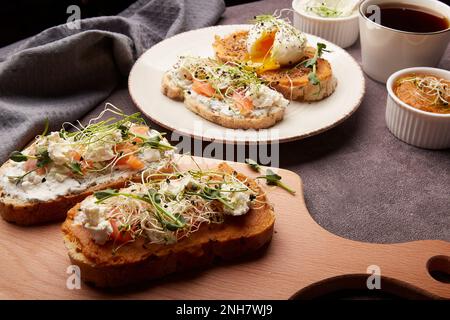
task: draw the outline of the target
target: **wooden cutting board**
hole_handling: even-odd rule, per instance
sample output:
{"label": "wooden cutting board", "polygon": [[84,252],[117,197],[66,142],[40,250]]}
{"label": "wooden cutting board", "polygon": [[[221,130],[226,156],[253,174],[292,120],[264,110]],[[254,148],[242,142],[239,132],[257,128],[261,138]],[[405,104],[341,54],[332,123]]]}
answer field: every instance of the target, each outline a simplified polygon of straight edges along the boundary
{"label": "wooden cutting board", "polygon": [[[255,256],[230,263],[212,266],[207,269],[169,276],[163,279],[145,284],[136,288],[118,289],[107,291],[93,288],[83,283],[80,289],[67,290],[66,281],[69,276],[66,272],[70,262],[63,244],[60,224],[31,227],[21,227],[0,221],[0,299],[96,299],[109,298],[164,299],[269,299],[310,298],[338,289],[355,288],[367,288],[368,267],[374,265],[379,268],[381,275],[381,289],[410,297],[450,298],[450,284],[437,281],[429,273],[429,269],[450,272],[450,242],[430,240],[396,244],[372,244],[348,240],[332,234],[321,227],[312,219],[305,205],[302,182],[299,176],[291,171],[278,170],[283,180],[297,191],[295,197],[280,188],[265,187],[276,212],[275,232],[271,243]],[[231,163],[235,169],[250,176],[257,176],[245,164]],[[212,167],[218,162],[210,159],[195,158],[201,167]],[[182,167],[193,167],[192,159],[184,157]]]}

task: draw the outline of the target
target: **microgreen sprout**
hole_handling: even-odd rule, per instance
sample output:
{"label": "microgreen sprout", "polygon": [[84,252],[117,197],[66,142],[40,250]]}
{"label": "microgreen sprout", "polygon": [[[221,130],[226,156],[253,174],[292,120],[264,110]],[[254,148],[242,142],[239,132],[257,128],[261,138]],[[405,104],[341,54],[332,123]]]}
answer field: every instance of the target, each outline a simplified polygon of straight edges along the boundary
{"label": "microgreen sprout", "polygon": [[36,155],[28,155],[18,151],[13,151],[10,156],[10,159],[15,162],[24,162],[32,159],[36,160],[36,167],[28,171],[21,175],[17,176],[8,176],[9,179],[17,184],[21,183],[25,177],[41,168],[43,168],[51,162],[49,155],[47,150],[42,148],[38,148]]}
{"label": "microgreen sprout", "polygon": [[317,1],[314,1],[314,3],[315,4],[306,6],[306,10],[312,12],[321,17],[325,17],[332,18],[339,17],[343,15],[343,11],[337,9],[337,4],[333,7],[329,5],[325,2],[321,2],[320,4],[317,4]]}
{"label": "microgreen sprout", "polygon": [[115,196],[119,195],[118,194],[117,190],[113,189],[104,189],[106,190],[99,191],[94,193],[95,198],[97,199],[97,203],[99,203],[111,197]]}
{"label": "microgreen sprout", "polygon": [[316,65],[313,65],[312,70],[308,75],[308,80],[311,84],[316,85],[317,85],[321,82],[320,81],[317,77],[316,70]]}
{"label": "microgreen sprout", "polygon": [[[9,158],[15,162],[24,162],[30,159],[36,160],[36,168],[46,168],[45,173],[55,168],[61,172],[71,173],[80,177],[90,173],[104,172],[108,168],[112,170],[118,163],[122,165],[127,164],[128,157],[133,156],[139,167],[139,157],[135,155],[141,153],[145,147],[160,150],[161,153],[175,149],[164,138],[162,134],[149,128],[139,113],[127,115],[118,108],[108,103],[103,111],[97,116],[84,125],[78,121],[74,124],[66,122],[62,126],[61,130],[55,134],[48,135],[49,125],[48,119],[45,120],[45,127],[42,134],[36,137],[36,143],[29,148],[27,152],[13,151]],[[53,154],[49,153],[51,143],[65,151],[60,152],[65,157],[62,164],[60,159],[56,164],[52,159]],[[112,158],[105,160],[96,160],[94,154],[98,148],[104,147],[111,148],[105,151],[112,154]],[[30,173],[36,171],[31,163],[29,167],[33,169],[17,178],[19,182]],[[103,120],[107,113],[113,115]],[[85,156],[90,154],[90,158]]]}
{"label": "microgreen sprout", "polygon": [[256,179],[265,179],[267,185],[274,185],[279,187],[291,193],[291,194],[295,194],[297,192],[291,188],[282,182],[281,183],[282,178],[281,176],[275,173],[270,169],[266,169],[266,175],[257,177]]}
{"label": "microgreen sprout", "polygon": [[[252,65],[245,63],[230,62],[222,63],[212,59],[192,56],[181,56],[175,67],[187,72],[193,81],[206,83],[210,85],[214,91],[213,98],[227,102],[231,110],[238,114],[241,112],[239,107],[235,102],[235,94],[244,95],[250,90],[256,93],[259,89],[260,85],[267,84],[264,80],[258,77],[256,70]],[[191,93],[190,89],[187,94]]]}
{"label": "microgreen sprout", "polygon": [[144,178],[141,183],[134,183],[128,188],[119,190],[109,189],[95,192],[94,196],[98,205],[106,206],[111,214],[109,218],[115,221],[117,228],[122,231],[124,225],[133,240],[143,236],[151,243],[171,243],[187,236],[198,229],[202,223],[220,223],[224,221],[225,210],[235,210],[234,194],[242,192],[248,194],[250,203],[265,205],[263,201],[258,200],[258,194],[249,188],[244,181],[239,180],[234,173],[229,173],[212,170],[203,170],[199,169],[185,172],[164,173]]}
{"label": "microgreen sprout", "polygon": [[121,196],[131,198],[145,202],[150,204],[153,206],[155,215],[161,223],[163,225],[169,229],[167,230],[173,231],[178,228],[183,228],[185,225],[185,221],[181,218],[171,214],[167,209],[166,211],[162,205],[161,207],[161,195],[154,190],[149,189],[147,194],[143,194],[139,195],[130,193],[119,192],[116,190],[111,189],[107,189],[99,192],[94,193],[98,203],[102,202],[109,198],[114,197]]}
{"label": "microgreen sprout", "polygon": [[255,161],[249,158],[248,157],[245,161],[251,169],[257,172],[259,172],[261,168],[259,164]]}
{"label": "microgreen sprout", "polygon": [[38,148],[38,150],[36,156],[37,161],[36,165],[38,168],[42,168],[48,164],[52,161],[50,157],[47,149],[43,148]]}
{"label": "microgreen sprout", "polygon": [[398,81],[399,84],[408,83],[412,83],[416,89],[413,93],[418,99],[424,102],[429,104],[441,108],[445,112],[446,110],[450,111],[450,81],[443,79],[438,78],[434,76],[430,76],[412,75],[413,76],[406,77]]}
{"label": "microgreen sprout", "polygon": [[43,133],[40,135],[43,137],[47,135],[49,128],[49,119],[47,118],[45,118],[44,127]]}
{"label": "microgreen sprout", "polygon": [[221,63],[208,58],[190,57],[186,56],[180,59],[181,67],[189,71],[194,80],[209,83],[215,91],[215,98],[224,100],[231,99],[235,92],[245,92],[252,85],[257,86],[265,82],[261,79],[260,79],[253,68],[244,63],[231,62]]}
{"label": "microgreen sprout", "polygon": [[19,151],[13,151],[10,155],[10,159],[15,162],[21,162],[26,161],[33,156],[26,155]]}
{"label": "microgreen sprout", "polygon": [[17,186],[20,182],[22,182],[25,177],[33,172],[34,172],[39,168],[35,168],[35,169],[26,172],[22,175],[18,176],[8,176],[8,179],[10,179],[10,181],[15,182]]}
{"label": "microgreen sprout", "polygon": [[68,164],[67,165],[67,166],[72,172],[73,173],[77,175],[82,176],[84,175],[82,171],[81,166],[79,162],[73,162]]}
{"label": "microgreen sprout", "polygon": [[320,81],[317,76],[317,63],[318,59],[322,56],[323,52],[331,52],[328,50],[326,50],[326,44],[318,42],[317,44],[317,48],[313,57],[309,59],[303,61],[298,64],[298,66],[303,66],[311,69],[311,71],[308,75],[308,79],[312,85],[317,85],[321,82]]}
{"label": "microgreen sprout", "polygon": [[49,163],[51,162],[48,152],[46,149],[39,149],[36,155],[28,155],[18,151],[13,151],[10,155],[10,159],[15,162],[23,162],[28,160],[29,159],[37,159],[36,166],[39,168],[43,167]]}

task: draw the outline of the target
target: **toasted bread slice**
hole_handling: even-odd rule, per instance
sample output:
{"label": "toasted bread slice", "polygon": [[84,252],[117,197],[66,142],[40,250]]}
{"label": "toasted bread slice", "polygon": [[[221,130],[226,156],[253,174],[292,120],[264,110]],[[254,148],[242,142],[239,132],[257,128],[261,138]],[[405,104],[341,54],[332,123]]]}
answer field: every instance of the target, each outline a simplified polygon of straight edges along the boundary
{"label": "toasted bread slice", "polygon": [[174,100],[181,101],[185,100],[184,99],[184,90],[181,88],[177,86],[172,83],[170,77],[170,73],[166,72],[163,77],[162,79],[161,86],[161,92],[168,97]]}
{"label": "toasted bread slice", "polygon": [[240,118],[231,116],[227,116],[213,110],[199,100],[195,99],[192,95],[186,94],[184,102],[186,108],[202,117],[203,118],[209,121],[220,125],[227,128],[238,129],[259,129],[268,128],[274,125],[283,119],[285,111],[285,108],[276,108],[267,115],[258,117],[242,117]]}
{"label": "toasted bread slice", "polygon": [[[49,201],[27,200],[12,197],[7,195],[0,185],[0,214],[4,220],[25,226],[61,221],[65,219],[68,210],[94,192],[99,190],[111,188],[114,189],[125,187],[129,181],[141,181],[141,173],[139,172],[126,178],[117,179],[117,180],[92,186],[82,192],[65,195]],[[173,172],[172,164],[168,163],[160,168],[159,172]],[[9,159],[0,169],[0,176],[4,175],[9,166],[11,166],[11,162]]]}
{"label": "toasted bread slice", "polygon": [[[73,207],[68,213],[66,221],[62,225],[64,240],[71,262],[80,267],[82,280],[100,287],[114,287],[138,283],[173,273],[211,265],[217,258],[228,260],[256,251],[271,240],[275,218],[273,210],[266,196],[257,183],[241,174],[237,173],[236,177],[258,193],[258,206],[250,209],[246,214],[239,216],[227,216],[224,222],[220,224],[202,224],[197,231],[173,244],[150,244],[144,245],[144,240],[140,238],[123,246],[113,254],[113,245],[110,241],[103,245],[96,244],[92,239],[88,231],[80,225],[74,224],[74,218],[80,205]],[[220,164],[218,170],[231,174],[235,171],[226,164]]]}
{"label": "toasted bread slice", "polygon": [[[280,69],[261,72],[260,77],[269,82],[271,87],[283,94],[286,99],[297,101],[316,101],[321,100],[333,93],[336,87],[337,82],[332,73],[331,66],[327,60],[320,58],[317,61],[317,67],[316,74],[319,84],[315,85],[311,84],[308,78],[308,74],[310,73],[310,69],[305,67],[284,67]],[[244,62],[248,60],[246,41],[248,35],[248,31],[242,30],[233,33],[222,38],[219,36],[215,36],[215,40],[213,46],[215,53],[217,59],[223,62]],[[315,50],[313,47],[307,47],[307,57],[313,57]]]}
{"label": "toasted bread slice", "polygon": [[269,82],[271,87],[283,94],[286,99],[297,101],[319,101],[331,95],[334,91],[337,85],[336,79],[332,74],[331,66],[327,60],[319,58],[317,61],[316,75],[319,83],[315,85],[311,84],[308,78],[308,76],[310,69],[304,67],[294,68],[285,68],[277,70],[273,70],[267,71],[261,74],[262,78]]}
{"label": "toasted bread slice", "polygon": [[215,111],[197,99],[195,99],[193,95],[186,93],[183,89],[178,87],[171,81],[169,73],[165,73],[162,80],[162,93],[172,99],[179,101],[183,101],[186,108],[207,120],[227,128],[238,129],[259,129],[268,128],[274,125],[283,119],[285,112],[285,108],[278,108],[271,110],[271,112],[264,116],[254,117],[240,117],[228,116],[216,111]]}
{"label": "toasted bread slice", "polygon": [[97,190],[108,188],[119,188],[125,186],[129,180],[138,181],[145,175],[173,171],[173,148],[161,134],[147,126],[138,113],[127,115],[114,106],[108,104],[100,116],[110,112],[115,116],[100,122],[97,117],[72,132],[68,132],[63,128],[59,131],[37,136],[34,142],[22,151],[14,151],[7,162],[0,167],[0,214],[5,220],[22,225],[30,225],[63,220],[68,209]]}

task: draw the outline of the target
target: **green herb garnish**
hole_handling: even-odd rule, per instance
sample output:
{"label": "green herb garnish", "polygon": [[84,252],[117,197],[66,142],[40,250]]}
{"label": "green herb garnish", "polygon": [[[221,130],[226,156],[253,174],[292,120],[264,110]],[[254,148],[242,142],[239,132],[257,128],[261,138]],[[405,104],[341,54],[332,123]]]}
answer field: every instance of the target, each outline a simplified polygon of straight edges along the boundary
{"label": "green herb garnish", "polygon": [[307,9],[308,10],[312,12],[321,17],[340,17],[343,13],[343,12],[331,7],[326,5],[325,3],[321,3],[320,5],[314,6],[308,6]]}
{"label": "green herb garnish", "polygon": [[143,136],[138,134],[133,133],[135,136],[143,140],[142,145],[145,146],[149,146],[156,149],[165,150],[172,150],[176,148],[172,146],[164,143],[161,143],[162,139],[162,135],[159,135],[152,137]]}
{"label": "green herb garnish", "polygon": [[45,122],[44,126],[44,130],[42,134],[40,135],[42,136],[46,136],[48,132],[49,128],[49,120],[50,119],[46,118],[44,124]]}
{"label": "green herb garnish", "polygon": [[266,171],[266,175],[257,177],[256,179],[265,179],[267,185],[275,185],[291,193],[291,194],[295,194],[296,193],[295,190],[292,189],[286,185],[282,182],[281,181],[282,177],[272,171],[273,170],[267,169]]}
{"label": "green herb garnish", "polygon": [[31,155],[27,155],[21,152],[17,151],[13,151],[10,156],[10,159],[15,162],[23,162],[28,160],[29,159],[35,159],[37,160],[36,167],[41,168],[51,162],[48,152],[46,149],[40,149],[42,150],[38,150],[37,154],[34,156]]}
{"label": "green herb garnish", "polygon": [[123,139],[126,139],[128,136],[129,132],[129,128],[124,125],[123,126],[122,124],[118,126],[118,128],[121,132],[121,135]]}
{"label": "green herb garnish", "polygon": [[142,195],[137,195],[128,193],[124,193],[111,189],[107,189],[99,192],[95,192],[94,195],[97,199],[97,203],[100,203],[104,201],[109,198],[117,196],[122,196],[139,200],[146,202],[152,205],[155,210],[156,217],[161,224],[171,231],[184,227],[186,223],[180,214],[176,216],[171,213],[165,209],[160,205],[161,201],[160,199],[161,195],[157,192],[153,190],[149,190],[148,194]]}
{"label": "green herb garnish", "polygon": [[[181,67],[189,71],[195,81],[206,82],[215,90],[214,98],[221,100],[230,100],[236,92],[241,93],[245,92],[251,85],[256,87],[266,82],[258,77],[253,66],[245,63],[229,62],[225,63],[221,63],[209,58],[203,58],[186,56],[180,59]],[[224,81],[227,83],[227,87],[224,91],[223,86]]]}
{"label": "green herb garnish", "polygon": [[51,162],[51,158],[49,156],[48,150],[44,148],[43,148],[39,150],[38,151],[36,157],[37,161],[36,166],[39,168],[41,168],[45,166]]}
{"label": "green herb garnish", "polygon": [[314,64],[313,68],[313,72],[312,70],[308,75],[308,79],[310,83],[314,85],[318,85],[320,82],[320,81],[317,77],[316,71],[316,67]]}
{"label": "green herb garnish", "polygon": [[151,203],[156,210],[157,217],[161,224],[171,231],[174,231],[185,226],[186,222],[183,217],[179,214],[176,216],[171,213],[165,209],[161,205],[161,194],[153,190],[149,190],[148,195],[143,196],[141,200]]}
{"label": "green herb garnish", "polygon": [[328,50],[326,50],[326,44],[318,42],[316,51],[313,57],[309,59],[302,61],[299,65],[312,69],[312,70],[308,75],[308,81],[314,85],[319,85],[320,81],[317,77],[316,71],[317,65],[317,60],[322,56],[323,52],[331,52]]}
{"label": "green herb garnish", "polygon": [[[203,187],[196,192],[188,191],[184,192],[188,195],[191,195],[198,196],[202,198],[210,201],[215,200],[220,202],[225,206],[231,209],[234,209],[232,205],[221,195],[221,192],[223,192],[223,190],[214,188],[207,187]],[[233,192],[235,191],[231,191],[229,192]]]}
{"label": "green herb garnish", "polygon": [[99,191],[93,194],[97,204],[101,203],[111,212],[110,219],[114,220],[119,231],[124,230],[131,232],[133,240],[143,236],[151,243],[171,243],[185,237],[198,230],[199,226],[204,223],[220,223],[224,221],[225,215],[233,213],[228,212],[228,208],[234,209],[235,203],[240,206],[242,199],[234,196],[234,192],[246,192],[251,200],[260,204],[264,203],[263,199],[257,199],[258,194],[253,192],[245,183],[237,178],[233,172],[228,173],[211,170],[204,170],[199,169],[185,172],[177,172],[147,179],[138,184],[133,184],[127,189],[118,190],[110,189]]}
{"label": "green herb garnish", "polygon": [[118,195],[118,191],[114,189],[104,189],[106,190],[99,191],[94,193],[94,197],[98,200],[97,203],[101,203],[100,202],[105,200],[108,198]]}
{"label": "green herb garnish", "polygon": [[26,155],[21,152],[17,151],[13,151],[10,155],[10,159],[15,162],[23,162],[28,160],[29,156]]}
{"label": "green herb garnish", "polygon": [[12,152],[10,156],[10,159],[15,162],[23,162],[28,160],[29,159],[35,159],[37,160],[35,169],[25,172],[23,175],[19,176],[9,176],[8,178],[15,182],[17,184],[18,184],[23,181],[23,178],[35,171],[46,166],[47,164],[51,162],[51,160],[49,157],[48,151],[45,149],[40,149],[35,156],[27,155],[21,152],[17,151]]}
{"label": "green herb garnish", "polygon": [[23,179],[25,177],[38,169],[38,168],[31,170],[20,176],[8,176],[8,179],[11,179],[14,183],[15,181],[16,185],[20,183]]}
{"label": "green herb garnish", "polygon": [[73,173],[82,176],[84,175],[81,169],[81,164],[77,162],[71,162],[73,163],[69,163],[67,166],[72,172]]}
{"label": "green herb garnish", "polygon": [[[9,159],[15,162],[24,162],[30,159],[36,159],[36,168],[32,170],[26,172],[20,176],[9,176],[8,178],[14,180],[18,185],[23,179],[23,178],[40,168],[44,167],[51,162],[48,152],[47,148],[41,148],[37,150],[36,155],[27,155],[19,151],[13,151],[10,155]],[[49,121],[47,117],[45,120],[45,124],[43,132],[40,136],[43,137],[47,135],[49,127]]]}
{"label": "green herb garnish", "polygon": [[259,172],[261,168],[259,164],[255,161],[249,158],[248,157],[245,161],[251,169],[257,172]]}

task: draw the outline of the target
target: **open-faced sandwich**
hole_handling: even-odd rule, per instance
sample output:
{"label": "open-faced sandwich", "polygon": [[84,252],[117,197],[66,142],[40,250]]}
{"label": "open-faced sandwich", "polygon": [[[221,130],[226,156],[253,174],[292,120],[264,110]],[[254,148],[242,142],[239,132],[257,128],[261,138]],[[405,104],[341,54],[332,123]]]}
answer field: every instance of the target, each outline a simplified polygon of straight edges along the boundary
{"label": "open-faced sandwich", "polygon": [[267,86],[257,75],[254,71],[250,71],[244,66],[234,62],[220,63],[213,59],[188,56],[181,56],[172,69],[165,73],[162,82],[162,92],[172,99],[184,101],[185,106],[191,111],[210,121],[228,128],[241,129],[259,129],[271,127],[283,118],[287,106],[289,102],[283,95]]}
{"label": "open-faced sandwich", "polygon": [[105,190],[96,192],[70,210],[62,227],[65,244],[72,262],[80,267],[82,279],[101,287],[112,287],[126,285],[160,277],[170,273],[208,265],[218,258],[227,260],[255,251],[271,240],[274,222],[274,213],[264,193],[256,182],[237,172],[223,162],[215,169],[177,172],[156,178],[149,177],[120,190]]}
{"label": "open-faced sandwich", "polygon": [[255,16],[253,27],[248,30],[238,31],[224,37],[216,36],[213,46],[217,59],[223,62],[231,62],[243,63],[255,69],[259,76],[268,82],[270,86],[283,94],[286,99],[301,101],[315,101],[320,100],[330,95],[334,92],[337,83],[332,71],[330,63],[321,57],[326,46],[319,42],[316,50],[308,45],[306,36],[286,20],[270,15]]}
{"label": "open-faced sandwich", "polygon": [[[24,225],[36,224],[64,219],[68,209],[96,190],[122,187],[130,180],[140,180],[143,170],[147,173],[168,172],[172,170],[171,160],[173,156],[173,148],[159,132],[150,129],[138,113],[127,116],[113,106],[107,108],[96,118],[91,120],[86,126],[67,124],[58,132],[44,133],[36,137],[35,142],[21,152],[16,151],[11,154],[10,159],[0,167],[0,213],[5,220]],[[98,120],[109,112],[114,116],[104,120]]]}

